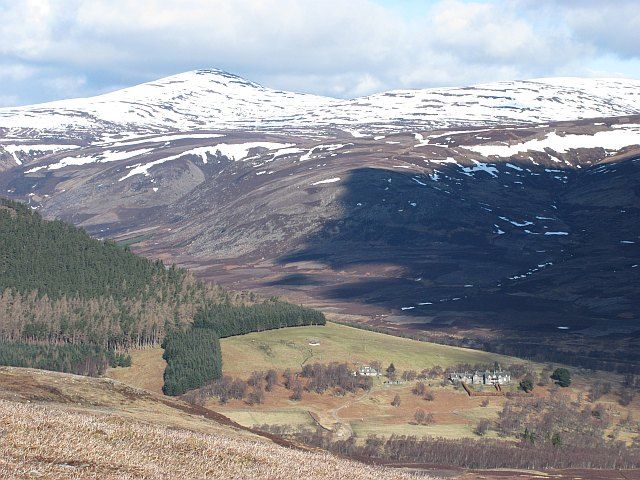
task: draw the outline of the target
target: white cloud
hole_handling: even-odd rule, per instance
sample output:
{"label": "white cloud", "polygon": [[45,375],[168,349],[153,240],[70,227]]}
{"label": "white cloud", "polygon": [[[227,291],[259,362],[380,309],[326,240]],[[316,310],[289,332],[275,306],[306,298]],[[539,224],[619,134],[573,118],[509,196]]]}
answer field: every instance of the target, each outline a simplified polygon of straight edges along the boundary
{"label": "white cloud", "polygon": [[[191,69],[213,67],[225,69],[273,87],[348,97],[394,88],[471,84],[486,81],[566,74],[585,74],[603,65],[590,65],[598,55],[637,57],[638,43],[629,41],[638,30],[637,2],[622,0],[620,11],[601,1],[509,0],[480,1],[440,0],[409,18],[388,2],[382,5],[373,0],[233,0],[28,0],[24,1],[0,0],[0,63],[15,65],[12,78],[0,93],[18,95],[24,101],[102,92],[112,85],[132,84]],[[22,69],[23,80],[29,78],[29,89],[18,81]]]}
{"label": "white cloud", "polygon": [[576,42],[590,49],[623,58],[640,58],[640,42],[638,42],[638,32],[640,28],[640,6],[637,0],[516,0],[516,5],[520,8],[536,13],[541,16],[555,19],[555,23],[566,28]]}
{"label": "white cloud", "polygon": [[607,5],[601,6],[596,10],[585,5],[571,10],[566,16],[568,23],[576,34],[586,41],[590,41],[594,48],[607,53],[614,53],[627,58],[640,58],[640,42],[638,41],[640,33],[640,4],[636,2],[624,2],[620,4],[612,2]]}
{"label": "white cloud", "polygon": [[5,80],[18,81],[22,81],[28,79],[37,73],[37,69],[23,64],[4,64],[0,63],[0,79]]}
{"label": "white cloud", "polygon": [[51,39],[54,34],[53,30],[60,22],[64,14],[62,8],[56,9],[52,7],[51,2],[44,0],[25,0],[17,2],[7,1],[0,2],[1,20],[0,25],[0,54],[14,55],[21,58],[38,58],[42,52],[47,50]]}
{"label": "white cloud", "polygon": [[487,3],[471,4],[459,1],[448,1],[440,4],[434,10],[434,22],[435,33],[432,37],[433,45],[441,50],[456,52],[455,56],[469,64],[496,64],[522,66],[527,69],[540,65],[564,62],[574,47],[561,31],[536,31],[534,25],[520,15],[518,11],[509,5],[499,6]]}

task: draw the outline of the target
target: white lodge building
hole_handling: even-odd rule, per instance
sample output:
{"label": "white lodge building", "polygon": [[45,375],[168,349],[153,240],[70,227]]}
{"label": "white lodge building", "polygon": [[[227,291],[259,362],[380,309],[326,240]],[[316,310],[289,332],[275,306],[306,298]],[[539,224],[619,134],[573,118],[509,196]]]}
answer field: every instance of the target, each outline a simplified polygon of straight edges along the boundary
{"label": "white lodge building", "polygon": [[488,371],[489,370],[483,372],[477,371],[472,373],[468,372],[454,372],[449,375],[449,380],[455,383],[464,383],[476,385],[503,385],[511,383],[511,376],[509,372],[500,370]]}
{"label": "white lodge building", "polygon": [[353,373],[353,375],[358,376],[369,376],[373,377],[382,375],[376,369],[368,365],[363,365],[359,367],[357,371]]}

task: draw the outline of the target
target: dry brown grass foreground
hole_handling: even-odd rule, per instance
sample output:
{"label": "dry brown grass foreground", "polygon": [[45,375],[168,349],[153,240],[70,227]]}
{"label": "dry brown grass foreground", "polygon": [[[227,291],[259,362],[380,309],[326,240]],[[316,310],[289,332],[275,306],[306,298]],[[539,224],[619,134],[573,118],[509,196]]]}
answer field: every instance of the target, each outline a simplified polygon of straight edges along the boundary
{"label": "dry brown grass foreground", "polygon": [[401,479],[412,477],[398,471],[368,466],[336,458],[328,454],[297,451],[264,442],[172,429],[108,415],[71,413],[51,406],[32,405],[0,400],[0,426],[2,438],[0,445],[0,478],[36,478],[59,479],[79,478],[124,479],[209,478],[232,479],[248,478],[277,479]]}
{"label": "dry brown grass foreground", "polygon": [[[372,466],[338,458],[328,453],[304,451],[280,446],[266,439],[199,416],[188,415],[183,412],[169,416],[170,405],[157,402],[154,394],[138,396],[140,391],[127,390],[127,398],[118,398],[121,385],[110,380],[82,378],[34,370],[2,368],[0,372],[0,478],[5,479],[204,479],[408,479],[413,477],[402,471]],[[110,401],[101,401],[107,389],[114,391]],[[142,414],[143,406],[151,410],[146,414]],[[101,398],[81,398],[93,394]],[[16,382],[22,379],[22,388]],[[51,381],[57,384],[55,391]]]}

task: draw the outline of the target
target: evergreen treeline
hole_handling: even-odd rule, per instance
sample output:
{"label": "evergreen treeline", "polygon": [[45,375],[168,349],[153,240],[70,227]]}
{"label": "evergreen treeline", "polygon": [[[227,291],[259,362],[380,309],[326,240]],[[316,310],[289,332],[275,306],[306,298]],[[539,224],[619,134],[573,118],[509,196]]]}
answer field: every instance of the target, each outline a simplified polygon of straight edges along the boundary
{"label": "evergreen treeline", "polygon": [[24,294],[35,290],[52,298],[75,295],[87,298],[109,296],[118,299],[131,297],[133,292],[140,296],[152,295],[151,284],[158,281],[168,284],[179,282],[185,272],[177,269],[166,270],[161,261],[153,262],[133,254],[111,241],[97,241],[82,230],[60,221],[46,221],[26,206],[6,200],[0,200],[0,205],[6,207],[0,216],[0,288],[10,287]]}
{"label": "evergreen treeline", "polygon": [[210,304],[198,310],[194,318],[194,326],[204,328],[213,328],[220,338],[287,327],[314,325],[325,325],[326,321],[323,313],[316,310],[279,301],[269,301],[263,303],[250,305]]}
{"label": "evergreen treeline", "polygon": [[318,311],[275,300],[271,300],[263,303],[251,305],[209,304],[198,310],[195,315],[192,328],[186,332],[173,332],[165,338],[163,345],[165,349],[164,356],[168,363],[164,376],[163,392],[168,395],[179,395],[193,389],[201,387],[221,377],[222,358],[218,339],[248,333],[286,327],[310,325],[325,325],[325,315]]}
{"label": "evergreen treeline", "polygon": [[113,352],[129,348],[163,344],[168,365],[165,374],[165,394],[177,395],[220,377],[222,363],[218,338],[277,328],[325,323],[324,315],[320,312],[275,300],[253,305],[244,305],[255,300],[254,294],[232,294],[216,286],[197,281],[185,269],[166,268],[161,261],[151,261],[135,255],[113,242],[93,239],[84,231],[60,221],[45,221],[27,206],[0,198],[0,341],[2,345],[0,364],[41,368],[93,375],[100,375],[107,366],[126,363],[127,359]]}
{"label": "evergreen treeline", "polygon": [[244,300],[243,294],[230,294],[219,287],[196,281],[186,270],[166,267],[159,261],[151,261],[135,255],[111,242],[92,239],[83,231],[59,221],[46,221],[22,204],[0,198],[0,341],[50,343],[95,344],[107,349],[125,348],[160,344],[168,330],[190,324],[197,309],[209,302],[240,302]]}
{"label": "evergreen treeline", "polygon": [[55,345],[0,342],[0,365],[43,369],[83,375],[97,376],[102,374],[108,366],[128,366],[132,363],[129,355],[106,350],[96,345]]}
{"label": "evergreen treeline", "polygon": [[189,390],[200,387],[216,379],[220,378],[222,370],[222,359],[219,338],[213,330],[200,328],[192,328],[186,331],[175,331],[166,336],[163,343],[164,352],[163,357],[168,363],[164,373],[163,393],[167,395],[180,395]]}

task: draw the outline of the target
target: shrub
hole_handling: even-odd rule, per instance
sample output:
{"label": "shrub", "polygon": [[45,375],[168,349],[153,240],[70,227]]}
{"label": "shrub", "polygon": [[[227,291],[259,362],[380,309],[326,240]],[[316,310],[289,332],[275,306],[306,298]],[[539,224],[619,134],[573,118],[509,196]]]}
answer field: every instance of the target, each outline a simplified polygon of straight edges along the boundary
{"label": "shrub", "polygon": [[250,386],[255,387],[261,386],[263,382],[263,380],[265,376],[263,372],[259,371],[253,371],[250,376],[248,381],[247,382]]}
{"label": "shrub", "polygon": [[416,371],[414,370],[406,370],[408,371],[404,371],[402,375],[402,379],[405,381],[412,381],[416,379],[418,375]]}
{"label": "shrub", "polygon": [[302,384],[300,380],[296,379],[293,384],[292,387],[292,394],[289,399],[296,401],[300,401],[302,399],[302,395],[303,389]]}
{"label": "shrub", "polygon": [[618,401],[620,405],[624,406],[628,406],[633,400],[635,395],[633,390],[629,388],[623,388],[619,393],[619,399]]}
{"label": "shrub", "polygon": [[386,376],[390,379],[394,379],[396,375],[396,368],[392,362],[386,370]]}
{"label": "shrub", "polygon": [[371,388],[372,382],[371,377],[353,376],[347,363],[336,363],[334,362],[327,365],[318,363],[310,364],[305,364],[300,373],[300,377],[309,378],[306,389],[321,394],[331,388],[339,387],[348,392],[354,392],[361,388],[367,390]]}
{"label": "shrub", "polygon": [[521,389],[525,392],[529,393],[530,392],[534,389],[534,384],[531,378],[526,378],[521,381],[519,385]]}
{"label": "shrub", "polygon": [[601,398],[604,395],[610,393],[611,389],[611,383],[607,382],[603,382],[598,380],[598,381],[593,382],[590,388],[588,397],[590,402],[594,402]]}
{"label": "shrub", "polygon": [[490,421],[486,419],[483,419],[479,421],[474,430],[475,435],[483,436],[487,433],[491,425]]}
{"label": "shrub", "polygon": [[435,423],[435,421],[433,413],[428,413],[421,409],[417,409],[414,415],[414,420],[416,424],[421,425],[426,425]]}
{"label": "shrub", "polygon": [[571,382],[571,375],[569,371],[565,368],[556,368],[551,376],[552,379],[555,380],[558,385],[562,387],[566,387],[570,386]]}
{"label": "shrub", "polygon": [[421,396],[425,394],[426,390],[426,387],[424,383],[420,382],[418,382],[414,387],[412,390],[412,393],[417,396]]}
{"label": "shrub", "polygon": [[201,396],[217,396],[221,404],[225,404],[231,399],[235,399],[242,400],[245,396],[248,389],[248,385],[244,380],[227,376],[223,376],[219,379],[214,381],[209,385],[198,391]]}
{"label": "shrub", "polygon": [[285,388],[289,390],[292,389],[294,382],[294,375],[291,369],[287,369],[283,374],[283,384]]}
{"label": "shrub", "polygon": [[265,387],[266,391],[271,391],[276,384],[277,386],[277,380],[278,376],[276,371],[272,369],[270,369],[267,373],[265,377],[266,385]]}
{"label": "shrub", "polygon": [[247,398],[247,402],[251,405],[258,404],[263,404],[265,395],[261,385],[257,385],[259,386],[254,387],[252,391],[249,394]]}

